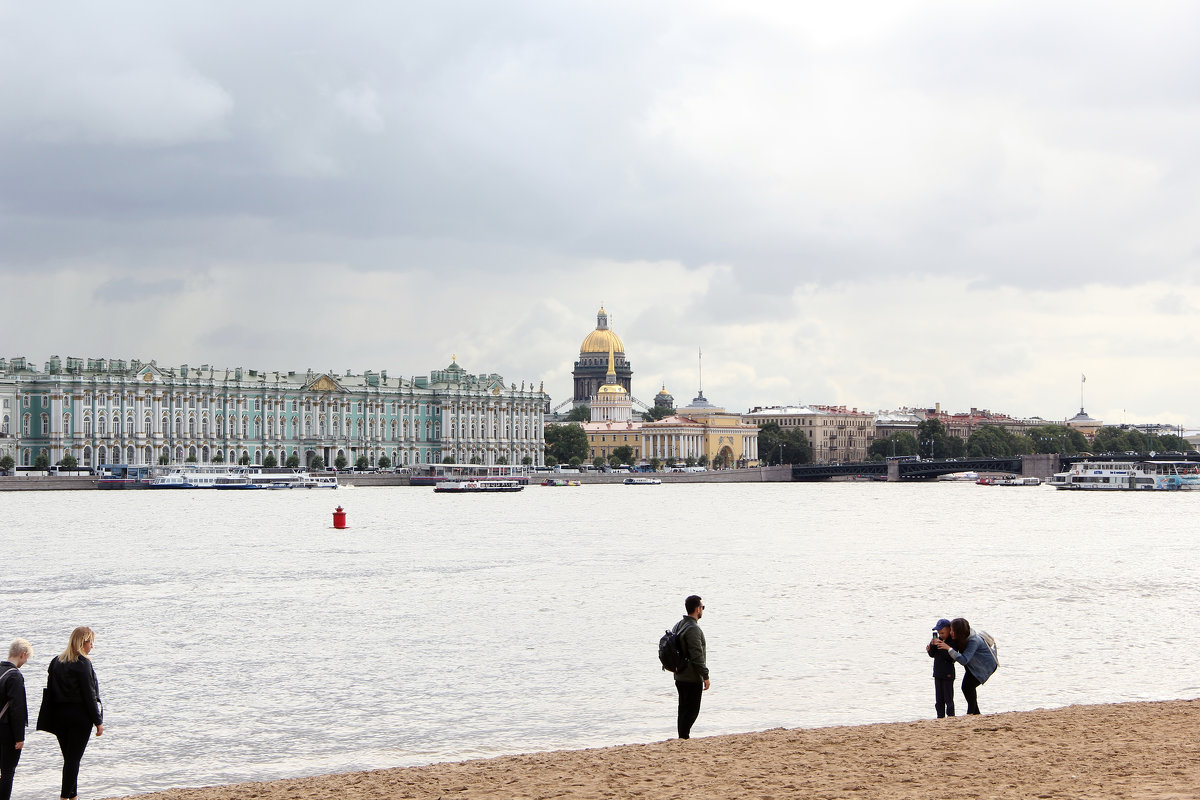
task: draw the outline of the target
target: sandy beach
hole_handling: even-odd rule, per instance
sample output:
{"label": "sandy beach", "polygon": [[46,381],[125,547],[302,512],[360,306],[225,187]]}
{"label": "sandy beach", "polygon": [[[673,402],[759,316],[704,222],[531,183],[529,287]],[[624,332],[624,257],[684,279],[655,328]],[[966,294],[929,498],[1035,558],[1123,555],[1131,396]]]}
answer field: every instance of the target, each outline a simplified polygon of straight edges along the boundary
{"label": "sandy beach", "polygon": [[762,732],[586,750],[527,754],[483,760],[161,792],[138,797],[168,800],[347,800],[465,798],[639,798],[661,800],[688,797],[724,800],[791,798],[915,798],[948,797],[1005,798],[1200,798],[1200,700],[1087,706],[902,723],[811,729],[775,729]]}

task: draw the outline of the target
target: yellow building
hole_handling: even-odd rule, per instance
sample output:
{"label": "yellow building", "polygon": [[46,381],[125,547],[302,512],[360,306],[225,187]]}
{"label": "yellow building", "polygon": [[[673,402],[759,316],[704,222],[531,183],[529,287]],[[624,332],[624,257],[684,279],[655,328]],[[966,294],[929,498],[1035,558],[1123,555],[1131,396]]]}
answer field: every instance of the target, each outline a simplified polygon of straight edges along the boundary
{"label": "yellow building", "polygon": [[680,409],[676,414],[657,421],[644,423],[641,429],[645,459],[657,458],[667,464],[692,458],[731,467],[758,466],[758,426],[738,416],[710,403],[701,391],[688,407]]}

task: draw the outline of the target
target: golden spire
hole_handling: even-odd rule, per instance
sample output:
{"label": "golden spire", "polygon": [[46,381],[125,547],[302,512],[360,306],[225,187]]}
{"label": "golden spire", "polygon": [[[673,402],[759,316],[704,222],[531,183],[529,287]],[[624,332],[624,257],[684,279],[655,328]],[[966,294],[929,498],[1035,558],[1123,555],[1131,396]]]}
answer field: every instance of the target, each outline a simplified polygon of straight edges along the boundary
{"label": "golden spire", "polygon": [[606,383],[611,384],[616,384],[616,373],[614,353],[614,347],[611,339],[609,342],[609,354],[608,367],[606,377]]}

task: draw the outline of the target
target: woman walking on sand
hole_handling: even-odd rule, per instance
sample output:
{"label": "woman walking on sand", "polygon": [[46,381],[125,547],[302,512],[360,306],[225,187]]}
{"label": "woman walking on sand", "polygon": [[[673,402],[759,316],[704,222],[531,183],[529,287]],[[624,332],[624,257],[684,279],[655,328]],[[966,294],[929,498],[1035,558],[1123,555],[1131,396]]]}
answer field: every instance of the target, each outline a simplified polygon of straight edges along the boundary
{"label": "woman walking on sand", "polygon": [[957,618],[951,621],[952,638],[950,642],[939,640],[933,643],[937,647],[948,652],[950,656],[966,667],[961,689],[968,705],[966,714],[981,714],[977,700],[977,687],[987,681],[997,668],[996,658],[982,637],[972,629],[968,621],[963,618]]}
{"label": "woman walking on sand", "polygon": [[67,649],[50,662],[48,684],[49,695],[54,704],[54,729],[64,760],[62,774],[61,799],[72,800],[77,797],[77,782],[80,763],[94,727],[96,737],[102,736],[104,729],[101,703],[96,675],[89,657],[94,645],[95,635],[89,627],[77,627],[72,631]]}

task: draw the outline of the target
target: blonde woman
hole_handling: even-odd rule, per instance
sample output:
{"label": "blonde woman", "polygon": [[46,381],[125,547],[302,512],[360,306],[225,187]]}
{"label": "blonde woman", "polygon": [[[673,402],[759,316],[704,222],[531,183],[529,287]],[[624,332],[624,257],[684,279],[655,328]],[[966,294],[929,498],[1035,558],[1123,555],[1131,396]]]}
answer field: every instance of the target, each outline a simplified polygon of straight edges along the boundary
{"label": "blonde woman", "polygon": [[54,703],[54,730],[64,759],[62,774],[61,799],[72,800],[78,796],[77,783],[79,766],[94,725],[96,737],[103,735],[104,727],[97,678],[89,657],[94,645],[95,633],[88,627],[77,627],[72,631],[67,648],[49,664],[48,687],[50,698]]}

